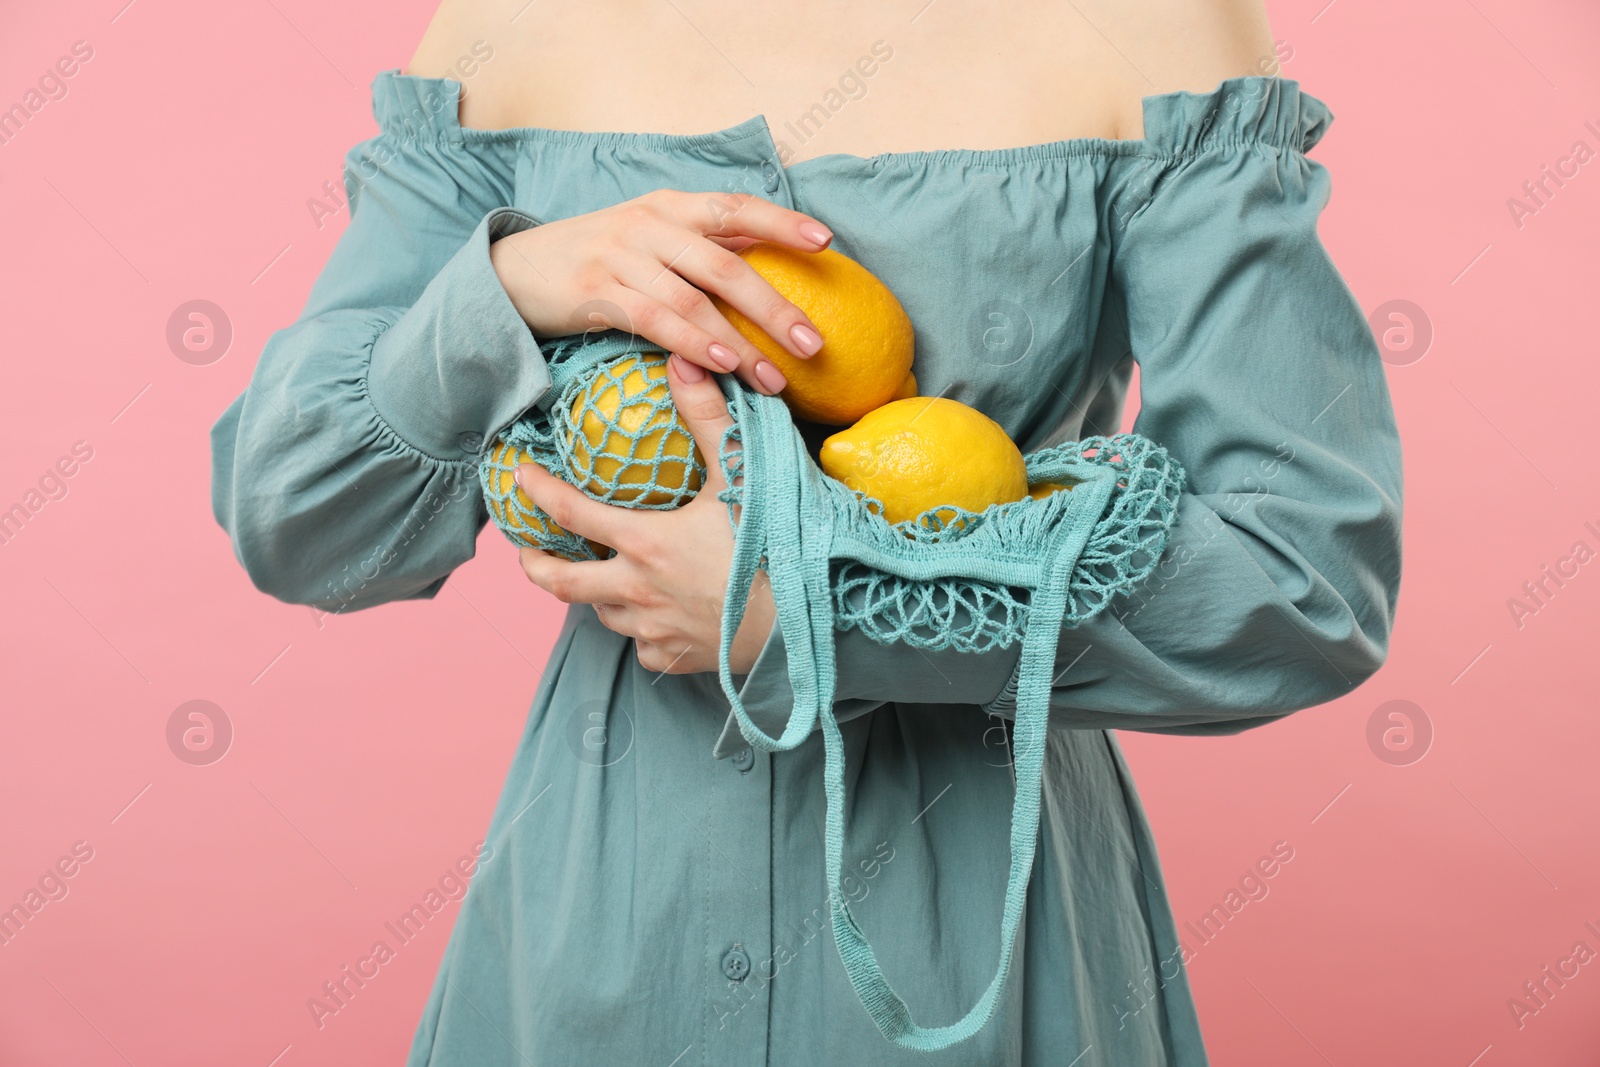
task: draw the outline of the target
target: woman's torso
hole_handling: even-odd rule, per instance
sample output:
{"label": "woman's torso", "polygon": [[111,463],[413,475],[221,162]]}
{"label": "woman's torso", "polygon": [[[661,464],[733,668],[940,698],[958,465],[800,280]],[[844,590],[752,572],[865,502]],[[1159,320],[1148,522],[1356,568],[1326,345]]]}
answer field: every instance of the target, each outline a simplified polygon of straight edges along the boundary
{"label": "woman's torso", "polygon": [[984,5],[964,0],[891,8],[829,2],[784,10],[731,3],[561,5],[446,0],[407,72],[461,83],[458,124],[468,132],[507,131],[517,155],[512,204],[543,222],[601,209],[659,188],[752,193],[819,218],[837,234],[834,247],[873,269],[900,297],[917,328],[916,374],[923,394],[947,396],[987,412],[1026,450],[1086,433],[1114,433],[1132,364],[1114,329],[1101,330],[1101,309],[1117,190],[1142,183],[1143,155],[1168,152],[1177,130],[1145,131],[1144,102],[1158,94],[1213,91],[1223,79],[1262,73],[1272,48],[1260,0],[1149,0],[1127,11],[1109,3]]}
{"label": "woman's torso", "polygon": [[[465,85],[457,129],[441,84],[391,78],[380,84],[380,114],[494,163],[507,203],[543,222],[599,209],[659,188],[750,191],[824,220],[842,251],[867,265],[898,294],[916,326],[918,386],[990,413],[1026,451],[1066,436],[1114,431],[1128,349],[1101,321],[1116,212],[1143,201],[1142,183],[1201,121],[1173,100],[1160,107],[1146,146],[1065,139],[1144,137],[1142,98],[1255,73],[1272,48],[1218,13],[1259,5],[1218,3],[1202,16],[1150,3],[1136,15],[1039,2],[990,10],[969,2],[862,11],[838,2],[797,14],[725,3],[564,6],[508,4],[446,4],[408,71]],[[1186,989],[1135,1000],[1121,985],[1155,971],[1174,949],[1152,845],[1114,745],[1098,730],[1054,733],[1039,856],[1018,973],[993,1023],[969,1043],[930,1059],[888,1047],[857,1003],[825,932],[820,741],[780,757],[712,758],[728,707],[711,675],[654,677],[582,606],[569,613],[488,836],[495,857],[474,881],[413,1052],[413,1063],[518,1062],[510,1047],[575,1063],[574,1035],[589,1035],[581,1053],[611,1063],[1068,1062],[1089,1044],[1104,1063],[1204,1063]],[[894,702],[845,724],[848,862],[873,880],[859,910],[900,990],[924,1020],[957,1018],[992,974],[1013,790],[1004,730],[974,707],[916,701],[936,672],[909,660],[881,671],[905,681]],[[866,56],[875,61],[856,98],[840,82]],[[1239,87],[1218,104],[1277,115]],[[736,978],[725,965],[736,950],[751,972]],[[822,100],[828,120],[808,127],[803,118]],[[1164,44],[1187,36],[1195,60]]]}

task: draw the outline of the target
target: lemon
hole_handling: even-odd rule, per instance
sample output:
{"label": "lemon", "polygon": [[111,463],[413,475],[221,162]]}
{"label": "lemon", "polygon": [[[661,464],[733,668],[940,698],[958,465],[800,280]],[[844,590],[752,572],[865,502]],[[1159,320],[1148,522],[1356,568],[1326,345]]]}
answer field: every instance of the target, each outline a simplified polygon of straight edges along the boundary
{"label": "lemon", "polygon": [[849,428],[829,436],[821,445],[820,462],[824,472],[853,489],[882,502],[884,519],[895,524],[937,509],[944,523],[955,517],[950,505],[981,513],[988,505],[1019,500],[1029,494],[1025,459],[1000,425],[972,407],[950,399],[917,397],[892,401],[871,411]]}
{"label": "lemon", "polygon": [[569,468],[577,484],[596,497],[621,506],[662,506],[693,496],[701,487],[705,462],[671,401],[665,352],[654,351],[629,355],[602,366],[575,399],[568,414]]}
{"label": "lemon", "polygon": [[1058,491],[1073,489],[1076,483],[1069,484],[1045,481],[1033,484],[1029,486],[1028,494],[1032,499],[1041,500]]}
{"label": "lemon", "polygon": [[[500,528],[512,531],[521,544],[541,549],[546,539],[571,535],[534,504],[515,482],[515,469],[522,464],[536,462],[524,451],[498,437],[491,449],[492,468],[490,480],[494,495],[486,501]],[[611,553],[609,548],[589,538],[583,538],[597,557],[603,559]],[[569,560],[576,558],[560,550],[548,549],[555,555]]]}
{"label": "lemon", "polygon": [[807,359],[796,358],[747,317],[712,293],[712,302],[734,328],[778,367],[789,383],[780,394],[797,417],[829,425],[849,425],[872,410],[901,395],[899,389],[915,381],[909,377],[914,351],[914,336],[911,321],[895,295],[861,264],[830,248],[813,254],[766,242],[758,242],[737,253],[781,295],[803,310],[824,338],[823,348]]}

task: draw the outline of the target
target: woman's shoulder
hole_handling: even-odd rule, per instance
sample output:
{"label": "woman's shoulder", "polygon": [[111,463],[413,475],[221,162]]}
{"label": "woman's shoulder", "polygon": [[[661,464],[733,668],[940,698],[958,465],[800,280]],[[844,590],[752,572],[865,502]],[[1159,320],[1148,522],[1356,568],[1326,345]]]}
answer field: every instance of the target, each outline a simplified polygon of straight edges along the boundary
{"label": "woman's shoulder", "polygon": [[1143,0],[1137,6],[1120,8],[1120,15],[1130,32],[1137,32],[1160,77],[1152,74],[1157,82],[1179,82],[1188,84],[1159,84],[1157,91],[1208,90],[1224,78],[1239,76],[1273,56],[1274,43],[1263,0]]}
{"label": "woman's shoulder", "polygon": [[[589,53],[604,52],[594,46],[619,32],[642,0],[612,0],[566,8],[522,0],[441,0],[403,74],[455,80],[461,84],[459,121],[462,127],[492,130],[534,124],[527,110],[528,100],[537,99],[559,111],[561,98],[577,86],[563,73],[590,61]],[[574,57],[560,41],[589,41]]]}
{"label": "woman's shoulder", "polygon": [[[1224,79],[1277,72],[1278,59],[1263,0],[1081,0],[1065,15],[1053,0],[1027,0],[998,22],[991,12],[973,14],[974,24],[1004,38],[1012,23],[1027,24],[1029,6],[1040,3],[1039,31],[1061,42],[1060,55],[1077,57],[1070,81],[1077,92],[1083,92],[1085,81],[1101,83],[1097,96],[1117,114],[1113,122],[1122,138],[1140,137],[1143,97],[1179,91],[1210,92]],[[585,41],[623,37],[637,30],[639,0],[609,0],[561,12],[526,0],[441,0],[404,73],[459,81],[462,87],[459,121],[464,128],[495,129],[527,125],[557,125],[577,101],[563,100],[573,84],[562,72],[572,66],[550,42],[562,39]],[[529,100],[541,101],[538,113],[529,113]],[[957,26],[961,16],[951,14],[947,25]],[[1063,35],[1083,37],[1081,41],[1061,40]],[[1102,74],[1081,69],[1086,64]]]}
{"label": "woman's shoulder", "polygon": [[402,74],[455,80],[461,84],[459,120],[461,126],[493,129],[508,123],[495,121],[494,107],[509,96],[501,85],[510,69],[527,69],[532,57],[526,27],[519,27],[518,9],[530,7],[527,0],[442,0]]}
{"label": "woman's shoulder", "polygon": [[1121,53],[1130,71],[1122,81],[1126,94],[1121,107],[1121,137],[1129,139],[1142,137],[1143,97],[1177,92],[1210,93],[1224,80],[1244,76],[1277,74],[1279,63],[1263,0],[1141,0],[1136,4],[1098,4],[1098,10],[1083,9],[1086,17],[1093,18],[1111,46]]}
{"label": "woman's shoulder", "polygon": [[441,0],[411,59],[402,70],[403,74],[427,77],[452,77],[461,51],[470,50],[470,43],[475,39],[482,38],[487,27],[486,13],[489,6],[478,0]]}

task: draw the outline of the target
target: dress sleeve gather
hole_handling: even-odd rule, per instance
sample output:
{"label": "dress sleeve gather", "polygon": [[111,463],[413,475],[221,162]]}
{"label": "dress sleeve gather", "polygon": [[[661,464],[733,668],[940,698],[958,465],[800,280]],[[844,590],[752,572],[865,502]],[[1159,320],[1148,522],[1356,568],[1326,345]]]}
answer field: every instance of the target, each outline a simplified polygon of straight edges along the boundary
{"label": "dress sleeve gather", "polygon": [[[1051,695],[1051,721],[1065,726],[1175,733],[1232,733],[1344,695],[1375,673],[1385,659],[1397,601],[1401,559],[1401,449],[1382,363],[1365,317],[1317,234],[1317,221],[1330,196],[1327,170],[1304,155],[1325,133],[1332,113],[1290,79],[1227,79],[1213,93],[1174,93],[1145,99],[1145,151],[1123,158],[1105,209],[1109,261],[1103,329],[1122,332],[1140,371],[1140,410],[1132,431],[1166,448],[1188,471],[1176,521],[1156,571],[1107,609],[1061,634]],[[854,630],[835,630],[840,694],[856,713],[884,701],[966,702],[1007,717],[1014,710],[1017,646],[978,653],[879,645]],[[781,635],[774,633],[740,693],[753,717],[785,719],[793,696],[766,668],[784,666]]]}
{"label": "dress sleeve gather", "polygon": [[483,445],[548,391],[551,379],[540,347],[504,290],[488,256],[492,241],[540,223],[511,206],[514,164],[493,141],[463,143],[456,125],[458,83],[384,73],[374,83],[374,109],[380,132],[347,152],[343,174],[352,216],[296,320],[268,337],[250,382],[211,428],[213,511],[254,585],[281,600],[346,612],[400,599],[434,596],[452,570],[473,555],[476,537],[488,518],[475,477]]}

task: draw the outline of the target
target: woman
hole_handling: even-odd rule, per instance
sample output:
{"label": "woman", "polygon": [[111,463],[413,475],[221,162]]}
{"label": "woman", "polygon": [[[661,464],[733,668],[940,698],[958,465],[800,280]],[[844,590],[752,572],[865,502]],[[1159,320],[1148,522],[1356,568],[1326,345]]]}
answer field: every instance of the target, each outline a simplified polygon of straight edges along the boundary
{"label": "woman", "polygon": [[[1400,456],[1380,359],[1361,312],[1315,234],[1329,179],[1306,155],[1332,119],[1325,105],[1276,73],[1274,46],[1258,0],[986,5],[533,5],[462,0],[443,4],[410,66],[374,79],[379,134],[346,158],[353,216],[298,321],[270,337],[251,384],[214,427],[215,510],[256,585],[281,599],[346,611],[434,593],[473,550],[487,515],[474,478],[484,445],[550,388],[540,342],[601,326],[632,330],[671,352],[671,393],[708,456],[729,416],[712,371],[773,393],[784,381],[702,296],[716,292],[801,358],[828,340],[730,251],[760,239],[807,251],[836,246],[887,282],[915,322],[920,392],[957,398],[997,419],[1024,450],[1116,429],[1134,361],[1142,368],[1138,432],[1169,449],[1189,474],[1160,570],[1134,594],[1062,636],[1053,688],[1039,846],[1014,959],[992,1018],[952,1048],[922,1052],[886,1042],[854,994],[830,935],[819,742],[771,756],[743,745],[714,672],[733,533],[713,492],[672,513],[603,506],[530,466],[518,481],[560,523],[619,550],[611,561],[574,563],[524,549],[526,577],[570,605],[411,1052],[412,1064],[1203,1064],[1207,1061],[1150,832],[1110,729],[1226,735],[1348,693],[1383,663],[1399,582]],[[847,893],[889,979],[921,1025],[962,1018],[994,976],[1013,790],[1005,725],[1018,650],[929,653],[836,631],[848,784]],[[780,729],[790,709],[784,647],[765,584],[757,582],[731,660],[751,715]]]}

